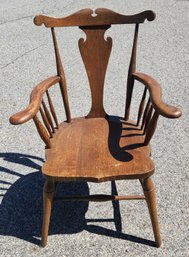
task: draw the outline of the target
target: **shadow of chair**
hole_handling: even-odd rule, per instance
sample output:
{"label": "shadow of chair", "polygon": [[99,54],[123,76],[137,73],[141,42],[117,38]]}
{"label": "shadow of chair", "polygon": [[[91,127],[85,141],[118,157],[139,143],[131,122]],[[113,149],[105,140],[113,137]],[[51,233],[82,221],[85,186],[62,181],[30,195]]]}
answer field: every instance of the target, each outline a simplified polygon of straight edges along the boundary
{"label": "shadow of chair", "polygon": [[[25,175],[21,174],[17,171],[10,170],[2,167],[0,172],[6,172],[12,175],[16,175],[19,177],[17,181],[11,185],[11,183],[1,179],[0,183],[10,185],[2,199],[0,207],[0,235],[7,236],[12,236],[29,242],[35,244],[40,244],[42,217],[42,205],[43,177],[40,171],[40,166],[35,161],[35,160],[43,162],[43,159],[34,156],[16,153],[0,153],[0,157],[7,161],[36,169],[36,172]],[[114,219],[86,219],[85,216],[87,212],[89,203],[77,201],[75,202],[67,202],[55,201],[52,211],[52,218],[55,222],[51,223],[50,226],[49,235],[60,234],[71,234],[78,233],[85,230],[92,233],[135,242],[148,245],[155,246],[155,242],[134,236],[122,233],[122,226],[119,201],[112,201],[112,210],[114,215]],[[64,182],[57,186],[57,195],[89,195],[89,187],[87,182]],[[115,226],[115,230],[113,230],[95,225],[96,222],[114,222]],[[111,194],[116,195],[117,193],[116,182],[111,182]]]}

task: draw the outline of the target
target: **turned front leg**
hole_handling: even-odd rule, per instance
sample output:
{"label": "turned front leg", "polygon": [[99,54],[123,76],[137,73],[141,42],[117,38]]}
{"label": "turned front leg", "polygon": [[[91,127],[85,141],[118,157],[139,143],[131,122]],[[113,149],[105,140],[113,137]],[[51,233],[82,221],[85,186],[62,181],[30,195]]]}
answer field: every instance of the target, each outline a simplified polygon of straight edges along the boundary
{"label": "turned front leg", "polygon": [[147,204],[149,211],[152,225],[155,239],[156,245],[158,247],[160,247],[161,243],[160,229],[159,226],[157,213],[156,204],[156,200],[155,189],[152,181],[150,177],[147,178],[142,180],[141,179],[141,183],[144,191],[144,196],[145,194]]}
{"label": "turned front leg", "polygon": [[55,187],[53,179],[49,178],[46,178],[46,179],[43,190],[43,218],[42,231],[42,235],[41,246],[44,247],[45,247],[47,243],[49,227],[51,211],[53,200],[55,189]]}

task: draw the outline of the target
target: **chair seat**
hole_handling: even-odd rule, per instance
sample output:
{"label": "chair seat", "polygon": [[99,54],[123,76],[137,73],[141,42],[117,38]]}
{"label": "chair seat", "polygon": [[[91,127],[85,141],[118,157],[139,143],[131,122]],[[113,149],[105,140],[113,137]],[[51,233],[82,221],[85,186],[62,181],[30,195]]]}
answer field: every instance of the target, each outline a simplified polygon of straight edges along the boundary
{"label": "chair seat", "polygon": [[50,149],[46,149],[46,161],[42,168],[43,174],[54,177],[55,181],[86,181],[99,182],[111,180],[144,178],[150,176],[154,171],[154,163],[150,158],[150,146],[144,146],[143,144],[144,140],[143,131],[131,121],[127,122],[120,118],[115,116],[109,116],[107,119],[103,118],[77,118],[72,120],[71,123],[63,122],[58,129],[51,140],[52,147]]}

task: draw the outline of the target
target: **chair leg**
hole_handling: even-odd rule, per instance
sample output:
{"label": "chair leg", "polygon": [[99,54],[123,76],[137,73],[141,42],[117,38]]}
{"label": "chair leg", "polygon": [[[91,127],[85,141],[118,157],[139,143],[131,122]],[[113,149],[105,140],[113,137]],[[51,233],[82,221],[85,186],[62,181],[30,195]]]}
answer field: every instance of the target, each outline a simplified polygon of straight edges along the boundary
{"label": "chair leg", "polygon": [[55,188],[54,183],[52,179],[47,178],[44,185],[43,192],[43,218],[42,231],[42,235],[41,246],[44,247],[47,245],[48,234],[49,228],[50,219],[51,211],[53,200]]}
{"label": "chair leg", "polygon": [[152,181],[150,177],[147,178],[140,181],[142,185],[144,192],[144,196],[145,194],[147,204],[149,211],[152,225],[155,239],[156,245],[158,247],[160,247],[161,243],[160,229],[159,226],[157,213],[156,204],[156,200],[155,189]]}

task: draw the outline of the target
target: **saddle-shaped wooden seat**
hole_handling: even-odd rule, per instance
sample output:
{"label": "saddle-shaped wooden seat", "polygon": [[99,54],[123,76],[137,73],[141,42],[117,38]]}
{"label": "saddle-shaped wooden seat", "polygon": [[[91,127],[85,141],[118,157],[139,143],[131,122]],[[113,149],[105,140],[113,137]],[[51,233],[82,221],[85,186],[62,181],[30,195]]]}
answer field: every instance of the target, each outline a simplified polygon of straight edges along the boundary
{"label": "saddle-shaped wooden seat", "polygon": [[[14,115],[10,119],[11,124],[21,124],[33,119],[40,136],[45,144],[45,151],[46,161],[42,168],[45,179],[43,195],[43,206],[42,247],[47,244],[48,231],[52,204],[55,198],[55,189],[57,182],[66,181],[85,181],[100,182],[109,180],[132,179],[139,179],[143,188],[144,195],[120,196],[116,195],[64,196],[62,200],[78,200],[91,201],[146,199],[150,214],[155,238],[156,246],[160,247],[161,241],[156,208],[155,191],[151,178],[155,168],[154,164],[150,157],[150,141],[155,131],[159,115],[169,118],[178,118],[182,114],[178,108],[165,104],[161,98],[161,86],[151,77],[142,73],[136,72],[136,54],[139,25],[146,20],[151,21],[155,19],[155,14],[148,10],[135,15],[122,15],[107,9],[96,9],[98,10],[85,9],[64,18],[54,18],[42,15],[36,16],[33,22],[39,26],[44,24],[46,28],[51,28],[57,67],[57,75],[46,79],[36,86],[32,92],[28,108]],[[114,117],[107,114],[103,104],[103,93],[105,76],[112,47],[112,39],[104,36],[106,31],[116,24],[135,24],[133,44],[127,79],[125,111],[124,117]],[[92,101],[90,113],[85,117],[72,118],[69,106],[66,81],[55,32],[55,27],[70,27],[77,26],[86,34],[86,39],[79,38],[79,48],[89,80]],[[59,83],[65,109],[66,121],[58,121],[49,88]],[[138,107],[138,115],[135,121],[130,121],[130,113],[134,84],[136,80],[142,83],[144,88]]]}
{"label": "saddle-shaped wooden seat", "polygon": [[94,119],[80,118],[75,119],[70,123],[64,122],[51,140],[52,144],[52,148],[46,150],[46,161],[42,168],[42,172],[46,175],[55,177],[55,180],[67,181],[86,181],[99,182],[118,179],[135,178],[141,179],[152,175],[155,167],[153,162],[150,158],[150,145],[145,146],[143,145],[144,139],[143,131],[135,125],[129,122],[125,122],[119,118],[110,116],[107,119],[103,118],[92,118]]}

